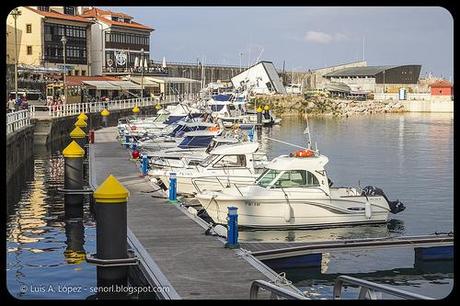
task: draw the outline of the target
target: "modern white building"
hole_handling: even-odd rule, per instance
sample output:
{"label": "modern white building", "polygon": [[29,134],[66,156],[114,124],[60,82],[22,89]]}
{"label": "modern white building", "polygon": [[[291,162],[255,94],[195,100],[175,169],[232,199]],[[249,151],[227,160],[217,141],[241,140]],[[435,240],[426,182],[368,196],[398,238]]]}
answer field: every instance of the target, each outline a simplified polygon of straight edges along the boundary
{"label": "modern white building", "polygon": [[287,94],[286,90],[282,83],[280,78],[272,62],[265,61],[261,61],[230,79],[232,83],[235,88],[244,87],[252,87],[252,92],[258,94]]}

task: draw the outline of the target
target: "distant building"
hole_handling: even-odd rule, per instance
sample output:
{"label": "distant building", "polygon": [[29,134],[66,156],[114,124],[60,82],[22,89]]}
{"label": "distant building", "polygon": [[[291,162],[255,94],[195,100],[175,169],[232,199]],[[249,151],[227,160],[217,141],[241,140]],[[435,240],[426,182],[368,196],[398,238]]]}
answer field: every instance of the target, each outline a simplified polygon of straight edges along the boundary
{"label": "distant building", "polygon": [[445,80],[439,80],[441,81],[437,81],[430,85],[431,91],[431,95],[434,96],[452,96],[453,93],[452,88],[452,84],[449,82]]}
{"label": "distant building", "polygon": [[235,88],[246,86],[252,87],[253,93],[266,94],[272,93],[287,94],[286,90],[282,83],[278,74],[272,62],[266,61],[262,61],[250,67],[244,71],[231,78],[231,82]]}
{"label": "distant building", "polygon": [[304,88],[312,90],[319,89],[325,89],[326,85],[331,81],[323,76],[327,74],[339,70],[347,68],[366,67],[368,62],[364,61],[357,61],[359,62],[354,62],[343,64],[332,66],[322,68],[308,71],[305,77],[304,82]]}
{"label": "distant building", "polygon": [[403,65],[401,66],[377,66],[357,67],[340,69],[326,74],[323,77],[333,82],[339,82],[347,84],[353,90],[359,90],[373,92],[398,92],[400,87],[416,87],[420,76],[421,65]]}
{"label": "distant building", "polygon": [[142,68],[148,71],[151,67],[150,58],[150,34],[154,29],[136,22],[127,14],[105,10],[93,7],[86,7],[80,16],[92,21],[91,33],[93,38],[91,42],[91,49],[93,52],[93,58],[92,62],[94,75],[120,75],[132,73],[140,73]]}
{"label": "distant building", "polygon": [[[68,75],[91,75],[91,60],[90,45],[91,37],[90,28],[92,21],[88,19],[77,16],[78,12],[77,7],[57,6],[23,6],[18,8],[21,13],[17,18],[16,23],[18,58],[18,63],[35,67],[56,68],[63,70],[63,45],[61,41],[62,37],[66,37],[66,69]],[[15,24],[13,16],[10,13],[7,18],[7,64],[15,64]]]}

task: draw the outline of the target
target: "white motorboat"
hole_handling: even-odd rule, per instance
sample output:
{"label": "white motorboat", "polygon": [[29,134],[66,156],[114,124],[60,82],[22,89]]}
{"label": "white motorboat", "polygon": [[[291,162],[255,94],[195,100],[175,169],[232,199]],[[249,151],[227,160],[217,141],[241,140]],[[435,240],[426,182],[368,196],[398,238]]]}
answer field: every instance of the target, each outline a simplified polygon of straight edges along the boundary
{"label": "white motorboat", "polygon": [[232,183],[245,184],[250,184],[256,179],[262,170],[267,160],[265,158],[265,163],[261,160],[255,161],[254,154],[258,151],[259,143],[248,142],[229,145],[223,145],[211,151],[210,155],[197,165],[193,167],[183,168],[178,168],[173,170],[153,169],[148,172],[151,178],[154,183],[158,177],[169,189],[169,179],[171,171],[176,173],[177,181],[177,193],[184,194],[192,194],[202,190],[220,190]]}
{"label": "white motorboat", "polygon": [[388,219],[389,212],[397,213],[405,209],[404,205],[398,201],[389,201],[381,189],[369,185],[363,189],[352,187],[332,187],[332,183],[328,178],[324,166],[328,163],[328,158],[317,151],[308,149],[299,151],[292,155],[283,155],[272,160],[254,183],[248,186],[241,186],[234,184],[229,188],[218,191],[200,191],[196,197],[213,221],[219,224],[227,224],[228,207],[233,206],[238,208],[238,224],[245,227],[264,228],[322,227],[353,224],[385,223]]}
{"label": "white motorboat", "polygon": [[213,128],[213,130],[217,130],[220,128],[214,123],[199,121],[194,121],[186,122],[181,120],[177,124],[173,124],[172,131],[165,127],[167,134],[161,134],[157,136],[145,137],[138,141],[138,147],[143,149],[154,150],[162,150],[162,149],[174,147],[181,143],[185,135],[191,135],[187,132],[200,131]]}
{"label": "white motorboat", "polygon": [[[255,141],[256,134],[254,134],[254,125],[244,125],[240,124],[231,130],[225,130],[221,135],[214,137],[206,147],[182,147],[167,149],[149,153],[148,155],[151,168],[160,168],[164,170],[176,168],[182,168],[190,166],[195,166],[208,156],[213,150],[222,145],[251,141]],[[255,161],[263,161],[267,158],[265,153],[258,150],[254,155]]]}

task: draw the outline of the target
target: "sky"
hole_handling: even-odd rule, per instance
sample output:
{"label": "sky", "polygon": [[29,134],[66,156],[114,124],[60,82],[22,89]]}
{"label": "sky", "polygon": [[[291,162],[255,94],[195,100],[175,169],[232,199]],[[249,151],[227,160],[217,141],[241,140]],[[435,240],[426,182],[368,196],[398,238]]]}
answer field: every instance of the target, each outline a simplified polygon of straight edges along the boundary
{"label": "sky", "polygon": [[246,66],[254,64],[258,60],[272,61],[277,68],[282,68],[284,62],[286,71],[302,71],[360,60],[364,57],[369,65],[387,65],[422,64],[421,77],[427,73],[453,80],[453,19],[450,13],[442,7],[100,7],[129,14],[138,22],[153,27],[150,45],[151,59],[175,62],[191,62],[196,63],[198,59],[206,64],[229,64]]}

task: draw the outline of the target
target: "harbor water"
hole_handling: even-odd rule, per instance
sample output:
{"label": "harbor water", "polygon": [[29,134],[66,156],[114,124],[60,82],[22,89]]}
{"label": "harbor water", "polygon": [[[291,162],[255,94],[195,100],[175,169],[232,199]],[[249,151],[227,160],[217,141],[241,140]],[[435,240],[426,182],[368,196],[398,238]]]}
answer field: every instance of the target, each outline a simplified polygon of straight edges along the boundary
{"label": "harbor water", "polygon": [[[339,227],[331,229],[271,231],[244,230],[240,232],[240,240],[279,241],[305,241],[421,235],[439,233],[447,233],[453,230],[453,114],[417,113],[400,114],[379,114],[346,118],[308,118],[313,146],[316,142],[321,153],[329,157],[326,169],[335,186],[376,186],[382,189],[391,200],[399,199],[406,206],[406,210],[390,217],[389,223],[384,225]],[[453,287],[453,273],[452,262],[415,263],[413,248],[389,248],[384,250],[323,253],[321,270],[284,269],[276,272],[286,272],[287,278],[317,298],[331,298],[333,285],[336,277],[341,274],[359,277],[436,298],[442,298],[448,295]],[[284,117],[281,125],[262,131],[261,143],[270,158],[289,153],[298,149],[268,139],[273,138],[304,146],[307,138],[302,133],[308,124],[303,117]],[[349,296],[357,296],[357,292],[350,292]]]}
{"label": "harbor water", "polygon": [[[416,235],[453,232],[453,114],[422,114],[410,113],[406,114],[381,114],[348,118],[310,117],[309,124],[313,144],[317,143],[320,152],[330,157],[326,169],[335,186],[373,185],[382,188],[391,200],[398,199],[406,206],[406,210],[396,215],[391,215],[389,223],[384,225],[339,227],[328,229],[306,230],[244,230],[239,233],[239,240],[280,241],[304,241]],[[18,179],[8,185],[7,263],[7,284],[9,292],[15,297],[29,299],[45,298],[88,299],[94,296],[93,288],[97,286],[96,266],[86,263],[82,254],[96,253],[94,217],[86,202],[82,218],[67,218],[65,212],[64,197],[56,190],[63,185],[63,158],[57,149],[35,154],[21,175],[26,184],[21,185]],[[286,277],[311,296],[319,298],[331,298],[334,280],[341,273],[383,283],[436,298],[441,298],[449,295],[453,285],[453,270],[451,262],[423,264],[415,262],[413,249],[389,248],[376,251],[331,252],[323,254],[321,268],[313,270],[297,269],[276,271],[286,273]],[[299,145],[305,145],[306,139],[303,132],[307,124],[302,116],[285,116],[279,126],[263,129],[259,140],[270,159],[298,149],[268,139],[278,139]],[[81,288],[78,292],[45,292],[50,285],[55,289],[60,285]],[[356,291],[349,287],[345,292],[345,297],[356,297]],[[127,296],[133,298],[140,298],[136,295]]]}
{"label": "harbor water", "polygon": [[64,159],[60,151],[68,143],[55,143],[49,148],[41,146],[36,148],[33,158],[25,163],[25,167],[15,177],[14,182],[8,182],[7,262],[7,289],[12,296],[19,299],[98,299],[115,297],[125,299],[155,299],[155,295],[145,285],[145,280],[139,272],[133,269],[129,270],[128,286],[124,287],[105,288],[98,285],[96,266],[86,262],[85,255],[96,253],[96,227],[94,215],[86,195],[82,209],[69,209],[65,204],[64,195],[57,190],[64,187]]}

